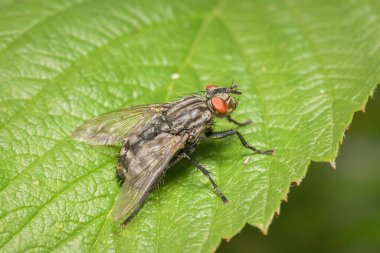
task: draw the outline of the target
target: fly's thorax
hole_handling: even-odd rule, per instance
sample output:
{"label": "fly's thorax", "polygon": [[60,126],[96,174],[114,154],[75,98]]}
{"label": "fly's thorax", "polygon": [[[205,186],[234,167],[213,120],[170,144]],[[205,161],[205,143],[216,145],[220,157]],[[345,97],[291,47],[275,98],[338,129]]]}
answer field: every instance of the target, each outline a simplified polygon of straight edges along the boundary
{"label": "fly's thorax", "polygon": [[208,121],[200,127],[194,128],[189,131],[188,145],[190,146],[194,146],[199,144],[204,137],[205,139],[205,133],[211,129],[213,128],[214,122],[212,121]]}
{"label": "fly's thorax", "polygon": [[[213,116],[205,102],[204,97],[195,95],[193,96],[186,97],[178,101],[173,103],[165,113],[166,124],[169,126],[171,133],[175,134],[187,132],[189,133],[194,132],[202,132],[203,128],[210,122],[212,121]],[[166,126],[165,124],[162,126]]]}

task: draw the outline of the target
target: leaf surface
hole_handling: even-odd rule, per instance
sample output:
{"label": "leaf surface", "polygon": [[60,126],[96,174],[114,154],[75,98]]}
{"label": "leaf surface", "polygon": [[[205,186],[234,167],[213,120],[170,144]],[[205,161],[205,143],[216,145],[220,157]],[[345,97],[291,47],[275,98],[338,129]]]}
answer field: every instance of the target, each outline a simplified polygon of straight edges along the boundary
{"label": "leaf surface", "polygon": [[[232,238],[247,222],[266,232],[292,182],[301,182],[311,161],[334,161],[341,141],[355,111],[363,109],[369,96],[380,81],[380,4],[376,1],[263,1],[102,1],[98,0],[32,1],[0,0],[0,204],[0,252],[40,251],[62,251],[195,252],[213,252],[222,238]],[[252,155],[241,146],[237,138],[204,141],[192,157],[209,169],[231,203],[223,206],[205,177],[184,160],[169,171],[164,181],[150,196],[140,212],[126,229],[119,228],[108,217],[119,190],[115,175],[118,147],[88,146],[69,139],[70,133],[86,119],[108,111],[140,104],[166,102],[179,96],[201,90],[209,83],[228,85],[233,80],[238,83],[243,94],[234,115],[237,120],[253,119],[255,124],[239,129],[250,144],[260,149],[276,148],[276,154],[272,156]],[[234,127],[219,119],[217,129],[226,129]]]}

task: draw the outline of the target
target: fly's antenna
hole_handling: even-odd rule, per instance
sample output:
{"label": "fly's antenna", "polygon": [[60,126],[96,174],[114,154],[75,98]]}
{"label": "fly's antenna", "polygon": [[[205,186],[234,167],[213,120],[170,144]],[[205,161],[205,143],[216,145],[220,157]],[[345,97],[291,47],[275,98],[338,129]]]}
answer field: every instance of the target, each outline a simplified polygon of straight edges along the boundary
{"label": "fly's antenna", "polygon": [[236,84],[232,83],[229,88],[229,89],[233,90],[237,90],[238,86],[238,84]]}
{"label": "fly's antenna", "polygon": [[229,88],[229,89],[233,90],[237,90],[237,89],[239,85],[235,83],[235,80],[233,79]]}

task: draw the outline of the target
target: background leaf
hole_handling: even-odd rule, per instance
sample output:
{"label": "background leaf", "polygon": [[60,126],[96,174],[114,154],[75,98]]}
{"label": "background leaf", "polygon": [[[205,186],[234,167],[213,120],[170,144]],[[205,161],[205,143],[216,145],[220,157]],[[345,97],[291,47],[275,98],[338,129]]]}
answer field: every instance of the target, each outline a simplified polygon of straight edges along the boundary
{"label": "background leaf", "polygon": [[[0,249],[5,252],[32,251],[157,251],[161,252],[186,251],[210,252],[216,248],[222,238],[230,238],[239,231],[246,222],[266,231],[281,202],[285,197],[292,182],[300,182],[310,161],[334,161],[345,129],[350,122],[354,111],[363,109],[368,96],[380,80],[379,5],[376,1],[203,1],[53,1],[2,1],[0,5],[0,150],[0,203]],[[128,228],[123,230],[111,223],[107,216],[118,192],[115,170],[118,147],[94,147],[72,141],[68,136],[85,119],[117,108],[146,103],[163,102],[188,93],[200,90],[208,83],[229,84],[234,78],[244,92],[234,116],[240,120],[251,118],[256,124],[240,129],[248,141],[259,148],[276,148],[275,156],[250,156],[235,138],[216,141],[204,141],[192,157],[213,172],[218,184],[231,201],[224,207],[215,194],[206,178],[187,163],[183,161],[167,173],[165,181],[148,199],[144,207]],[[232,127],[222,121],[217,121],[220,129]],[[244,165],[247,156],[250,160]]]}

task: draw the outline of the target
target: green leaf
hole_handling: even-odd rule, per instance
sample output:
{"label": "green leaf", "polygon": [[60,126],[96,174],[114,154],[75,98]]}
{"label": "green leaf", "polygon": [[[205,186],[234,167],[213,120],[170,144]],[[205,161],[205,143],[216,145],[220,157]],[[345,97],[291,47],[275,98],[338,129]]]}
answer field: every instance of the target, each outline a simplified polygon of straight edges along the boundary
{"label": "green leaf", "polygon": [[[41,1],[24,1],[0,0],[0,252],[40,251],[116,251],[141,252],[210,252],[216,249],[221,239],[233,237],[247,222],[266,232],[275,212],[279,211],[281,201],[285,198],[292,182],[301,182],[311,161],[334,161],[345,130],[351,121],[354,112],[364,108],[366,101],[380,79],[380,4],[376,1],[291,1],[119,1],[81,0]],[[251,155],[234,137],[223,140],[205,140],[192,157],[206,166],[231,202],[224,207],[206,178],[188,163],[182,162],[169,171],[160,187],[152,193],[139,213],[125,230],[110,221],[108,216],[119,190],[115,175],[118,147],[90,146],[70,140],[69,134],[85,120],[101,113],[138,104],[162,102],[202,89],[208,83],[227,85],[233,80],[239,84],[243,94],[234,115],[237,120],[251,119],[256,123],[240,129],[250,144],[262,149],[275,148],[277,153],[272,156]],[[219,119],[217,128],[226,129],[232,126]]]}

